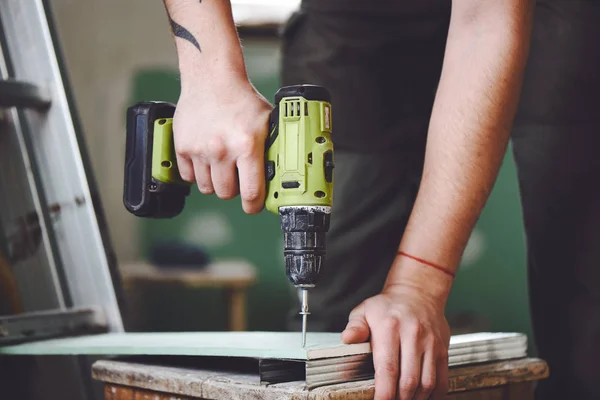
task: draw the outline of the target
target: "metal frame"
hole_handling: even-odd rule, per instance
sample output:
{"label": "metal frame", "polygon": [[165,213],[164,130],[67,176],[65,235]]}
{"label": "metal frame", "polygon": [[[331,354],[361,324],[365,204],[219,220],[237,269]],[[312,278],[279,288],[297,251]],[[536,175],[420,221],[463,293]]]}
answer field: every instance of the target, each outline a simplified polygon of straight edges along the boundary
{"label": "metal frame", "polygon": [[45,3],[40,0],[5,1],[0,16],[4,62],[4,79],[13,79],[38,87],[40,92],[48,93],[51,103],[47,110],[23,109],[16,111],[22,131],[18,135],[24,157],[30,157],[30,188],[37,196],[36,212],[40,215],[40,226],[46,237],[47,252],[53,259],[51,267],[58,282],[55,286],[62,307],[98,306],[103,308],[110,331],[124,331],[118,299],[115,290],[116,271],[107,254],[108,242],[107,235],[101,232],[99,202],[96,193],[92,193],[90,171],[84,162],[82,138],[76,129],[72,112],[73,108],[69,101],[51,25],[52,21]]}
{"label": "metal frame", "polygon": [[0,344],[16,344],[34,340],[41,340],[65,336],[100,333],[106,332],[106,320],[104,314],[101,309],[91,308],[75,308],[67,311],[59,310],[55,310],[24,313],[26,314],[7,317],[0,319]]}

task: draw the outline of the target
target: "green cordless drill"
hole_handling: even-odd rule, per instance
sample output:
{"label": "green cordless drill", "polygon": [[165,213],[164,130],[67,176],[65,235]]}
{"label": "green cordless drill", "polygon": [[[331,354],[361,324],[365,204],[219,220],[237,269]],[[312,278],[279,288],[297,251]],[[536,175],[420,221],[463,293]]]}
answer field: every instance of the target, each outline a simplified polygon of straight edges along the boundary
{"label": "green cordless drill", "polygon": [[[265,146],[266,209],[279,215],[284,238],[284,254],[287,278],[302,292],[302,342],[305,346],[308,307],[308,290],[316,285],[326,252],[325,235],[329,229],[332,203],[334,158],[333,153],[330,95],[324,87],[313,85],[295,85],[280,88],[274,96],[274,108],[271,114]],[[173,140],[172,121],[176,106],[166,102],[142,102],[128,108],[126,134],[126,152],[124,186],[124,204],[127,210],[136,216],[151,218],[171,218],[181,214],[192,185],[179,177]]]}

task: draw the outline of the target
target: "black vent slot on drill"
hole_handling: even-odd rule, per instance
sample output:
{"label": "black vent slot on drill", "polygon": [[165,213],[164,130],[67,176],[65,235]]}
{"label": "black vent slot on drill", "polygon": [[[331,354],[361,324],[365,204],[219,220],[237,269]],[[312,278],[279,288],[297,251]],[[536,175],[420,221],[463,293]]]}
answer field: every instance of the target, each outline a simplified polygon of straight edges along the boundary
{"label": "black vent slot on drill", "polygon": [[[285,105],[284,115],[287,117],[295,117],[300,116],[301,109],[301,105],[300,102],[286,102]],[[305,115],[308,115],[308,109],[306,105],[305,110]]]}
{"label": "black vent slot on drill", "polygon": [[333,157],[333,153],[330,151],[328,151],[324,153],[324,166],[325,178],[328,183],[331,183],[333,178],[333,172],[334,166],[335,168]]}
{"label": "black vent slot on drill", "polygon": [[287,189],[292,188],[296,188],[300,187],[300,182],[296,181],[284,181],[286,182],[282,182],[282,188]]}

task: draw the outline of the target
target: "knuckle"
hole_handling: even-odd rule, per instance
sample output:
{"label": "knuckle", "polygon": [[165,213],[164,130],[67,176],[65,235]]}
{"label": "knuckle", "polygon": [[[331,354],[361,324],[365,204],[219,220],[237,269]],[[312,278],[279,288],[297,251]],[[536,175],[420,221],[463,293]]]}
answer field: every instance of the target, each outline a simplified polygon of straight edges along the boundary
{"label": "knuckle", "polygon": [[196,181],[197,185],[199,191],[204,194],[210,194],[214,192],[214,189],[211,182],[207,181],[205,177],[198,177],[197,182]]}
{"label": "knuckle", "polygon": [[230,182],[220,182],[215,188],[218,197],[222,199],[227,200],[234,198],[236,195],[233,185],[230,184]]}
{"label": "knuckle", "polygon": [[398,371],[398,365],[395,363],[391,361],[385,361],[379,363],[376,369],[376,373],[379,375],[391,375],[393,376],[397,375]]}
{"label": "knuckle", "polygon": [[179,173],[181,177],[184,181],[191,182],[194,180],[194,175],[190,170],[186,169],[181,169],[180,167],[179,172]]}
{"label": "knuckle", "polygon": [[406,324],[406,335],[409,340],[413,342],[419,342],[423,343],[423,337],[425,330],[422,324],[417,321],[412,321],[407,323]]}
{"label": "knuckle", "polygon": [[399,325],[399,320],[395,317],[391,316],[387,316],[382,322],[382,324],[385,330],[389,331],[398,330],[400,323]]}
{"label": "knuckle", "polygon": [[190,147],[187,143],[181,140],[175,140],[174,143],[174,147],[176,154],[180,155],[181,156],[188,156],[191,154]]}
{"label": "knuckle", "polygon": [[363,328],[363,323],[359,320],[353,319],[355,320],[350,320],[347,325],[347,328],[350,329],[359,330]]}
{"label": "knuckle", "polygon": [[443,359],[447,359],[449,355],[448,345],[443,344],[439,346],[438,351],[438,356]]}
{"label": "knuckle", "polygon": [[246,182],[244,185],[243,196],[242,196],[245,201],[254,203],[260,200],[261,194],[260,186],[254,182]]}
{"label": "knuckle", "polygon": [[204,144],[205,143],[197,143],[189,147],[190,148],[189,153],[189,157],[193,157],[197,159],[203,160],[205,162],[209,163],[210,161],[208,157],[207,149]]}
{"label": "knuckle", "polygon": [[422,380],[421,385],[422,389],[427,392],[431,392],[435,389],[436,385],[436,380],[432,377],[424,377]]}
{"label": "knuckle", "polygon": [[227,148],[223,140],[218,136],[214,136],[209,139],[207,145],[208,151],[212,158],[219,161],[224,159],[227,154]]}
{"label": "knuckle", "polygon": [[417,322],[413,324],[413,334],[415,338],[418,338],[422,336],[425,332],[425,330],[422,324],[418,322]]}
{"label": "knuckle", "polygon": [[256,138],[252,135],[247,133],[243,133],[236,138],[234,146],[236,151],[239,156],[244,157],[249,157],[253,155],[255,151],[257,142]]}
{"label": "knuckle", "polygon": [[400,388],[401,392],[405,393],[409,393],[415,391],[419,383],[419,382],[418,378],[413,375],[409,375],[411,376],[403,376],[400,380]]}

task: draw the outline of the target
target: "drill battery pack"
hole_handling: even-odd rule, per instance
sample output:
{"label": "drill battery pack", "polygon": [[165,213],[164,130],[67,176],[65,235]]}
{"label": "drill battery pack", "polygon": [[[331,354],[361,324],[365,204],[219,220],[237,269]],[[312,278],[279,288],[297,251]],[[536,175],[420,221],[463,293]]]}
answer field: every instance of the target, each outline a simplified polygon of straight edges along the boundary
{"label": "drill battery pack", "polygon": [[191,184],[182,180],[179,175],[173,141],[172,132],[172,120],[175,110],[175,105],[167,102],[142,102],[129,107],[127,111],[126,144],[124,174],[124,182],[123,201],[126,208],[129,212],[139,217],[154,218],[172,218],[181,213],[185,205],[186,198],[190,193]]}

